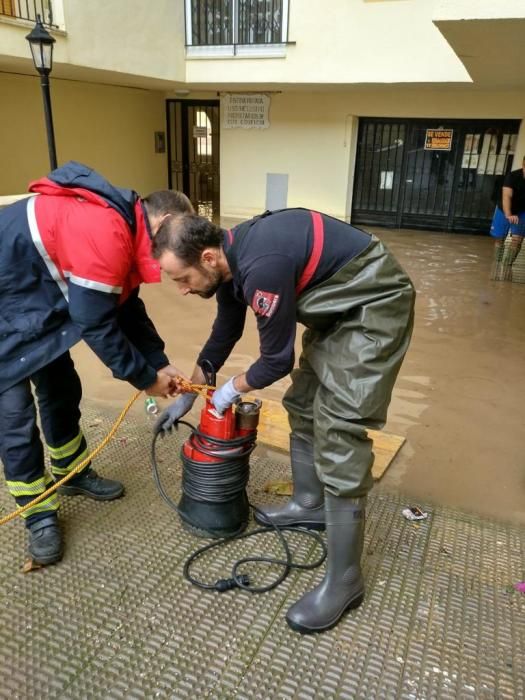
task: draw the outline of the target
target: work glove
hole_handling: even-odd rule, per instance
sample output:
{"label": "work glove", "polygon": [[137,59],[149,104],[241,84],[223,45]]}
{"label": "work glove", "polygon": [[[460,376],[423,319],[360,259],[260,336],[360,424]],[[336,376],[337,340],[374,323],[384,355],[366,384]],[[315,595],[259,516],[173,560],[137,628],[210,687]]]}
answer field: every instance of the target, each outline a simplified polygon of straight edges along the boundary
{"label": "work glove", "polygon": [[231,379],[213,393],[211,400],[216,411],[221,415],[238,399],[240,398],[240,393],[234,386],[234,378],[232,377]]}
{"label": "work glove", "polygon": [[197,393],[184,393],[172,403],[161,413],[154,426],[154,433],[156,434],[160,432],[163,435],[170,431],[173,426],[185,415],[190,411],[198,395]]}

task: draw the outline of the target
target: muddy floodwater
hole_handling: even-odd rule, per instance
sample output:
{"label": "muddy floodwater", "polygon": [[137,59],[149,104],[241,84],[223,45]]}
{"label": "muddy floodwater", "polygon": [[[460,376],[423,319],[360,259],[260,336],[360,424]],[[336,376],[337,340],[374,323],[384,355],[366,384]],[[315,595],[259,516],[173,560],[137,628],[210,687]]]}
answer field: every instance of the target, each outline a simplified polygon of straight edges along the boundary
{"label": "muddy floodwater", "polygon": [[[417,287],[416,323],[412,344],[401,371],[394,394],[386,430],[407,437],[407,441],[377,488],[400,489],[415,503],[422,500],[450,505],[500,519],[525,523],[525,284],[490,281],[493,241],[486,237],[373,229],[398,257]],[[170,358],[182,371],[189,373],[199,350],[208,335],[215,313],[215,301],[179,295],[174,283],[166,279],[161,285],[145,285],[141,294],[158,329],[166,341]],[[85,396],[120,407],[134,391],[129,385],[115,380],[85,345],[80,343],[72,352],[83,381]],[[258,340],[254,320],[250,312],[245,334],[222,372],[219,381],[244,370],[258,355]],[[269,398],[279,399],[290,382],[286,378],[264,392]],[[143,412],[143,400],[133,410]]]}

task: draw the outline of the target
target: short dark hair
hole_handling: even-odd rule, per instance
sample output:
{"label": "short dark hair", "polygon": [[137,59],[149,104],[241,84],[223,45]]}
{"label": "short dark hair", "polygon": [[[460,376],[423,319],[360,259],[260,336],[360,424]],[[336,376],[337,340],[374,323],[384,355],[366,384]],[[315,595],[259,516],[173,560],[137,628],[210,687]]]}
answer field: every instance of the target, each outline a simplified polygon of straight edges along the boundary
{"label": "short dark hair", "polygon": [[153,192],[143,199],[146,208],[149,215],[154,216],[162,216],[166,214],[185,213],[194,214],[194,209],[188,197],[182,192],[174,190],[161,190]]}
{"label": "short dark hair", "polygon": [[192,214],[173,215],[164,220],[153,240],[153,257],[158,260],[165,251],[170,251],[187,265],[192,266],[199,264],[202,252],[207,248],[218,248],[222,246],[224,238],[224,233],[219,227],[203,217]]}

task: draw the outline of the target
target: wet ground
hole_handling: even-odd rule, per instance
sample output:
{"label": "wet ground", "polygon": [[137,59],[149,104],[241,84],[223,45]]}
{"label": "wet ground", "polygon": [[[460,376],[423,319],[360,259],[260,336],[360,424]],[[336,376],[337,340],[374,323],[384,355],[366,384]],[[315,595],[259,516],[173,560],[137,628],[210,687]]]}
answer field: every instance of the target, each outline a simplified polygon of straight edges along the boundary
{"label": "wet ground", "polygon": [[[400,260],[414,281],[418,293],[416,323],[413,341],[398,380],[386,429],[406,437],[407,441],[377,488],[402,491],[415,501],[423,500],[456,507],[501,520],[525,523],[525,432],[522,425],[525,408],[525,284],[489,281],[492,258],[492,241],[488,237],[374,229]],[[184,372],[190,372],[195,358],[210,329],[215,309],[215,301],[181,297],[174,284],[168,280],[161,285],[144,286],[142,295],[162,336],[166,339],[170,357]],[[86,397],[117,406],[122,405],[132,392],[129,386],[114,379],[85,346],[79,345],[73,353],[83,378]],[[254,321],[250,317],[245,334],[220,376],[224,379],[245,369],[257,356],[258,342]],[[288,385],[287,379],[265,391],[269,398],[278,399]]]}
{"label": "wet ground", "polygon": [[[411,274],[418,291],[415,337],[397,383],[387,429],[407,437],[407,442],[369,499],[363,565],[367,591],[364,604],[323,635],[302,636],[289,630],[283,618],[289,606],[320,580],[324,570],[293,571],[281,586],[261,597],[237,590],[224,594],[202,591],[183,579],[183,564],[203,542],[184,530],[179,519],[159,498],[149,468],[150,431],[141,399],[99,460],[104,474],[126,482],[126,497],[111,503],[98,503],[82,497],[62,497],[61,520],[67,539],[63,562],[27,575],[20,573],[26,537],[19,521],[0,528],[0,699],[173,698],[228,700],[400,699],[405,700],[512,700],[524,697],[525,599],[513,586],[523,579],[524,528],[523,423],[522,419],[525,285],[489,281],[492,247],[490,239],[391,231],[380,233]],[[213,321],[215,302],[181,297],[172,282],[144,288],[143,295],[173,359],[188,373]],[[84,345],[73,350],[85,386],[84,425],[92,446],[98,444],[133,390],[112,377]],[[229,576],[233,559],[258,554],[282,555],[276,540],[240,540],[198,562],[191,571],[207,583]],[[289,477],[285,457],[259,448],[253,457],[248,494],[256,504],[277,500],[263,489],[266,480]],[[174,434],[160,443],[157,455],[165,486],[175,501],[180,497],[181,467],[178,457],[182,435]],[[247,331],[221,377],[243,370],[256,357],[258,345],[252,318]],[[418,501],[430,516],[419,524],[406,521],[400,513],[408,501]],[[291,544],[297,559],[311,562],[317,551],[296,533]],[[251,564],[246,571],[256,584],[265,584],[280,571]],[[9,511],[13,503],[5,488],[0,490],[0,515]],[[288,382],[284,380],[265,393],[279,399]]]}
{"label": "wet ground", "polygon": [[[17,521],[0,528],[0,700],[205,700],[514,700],[525,697],[525,596],[513,587],[523,576],[524,527],[494,522],[451,508],[421,504],[431,514],[423,522],[409,522],[400,515],[405,503],[399,492],[375,489],[368,500],[363,564],[366,592],[364,603],[323,634],[301,635],[290,630],[284,619],[289,607],[322,579],[324,569],[292,570],[282,585],[260,596],[236,589],[225,593],[199,589],[184,579],[183,567],[190,554],[210,540],[198,539],[184,529],[178,517],[160,498],[150,473],[150,431],[142,414],[129,417],[100,459],[103,473],[126,483],[126,497],[105,504],[79,496],[61,498],[60,520],[67,539],[63,562],[25,575],[20,572],[25,542],[24,528]],[[208,584],[229,577],[234,560],[262,555],[283,558],[283,551],[273,533],[235,541],[209,552],[192,564],[191,575]],[[180,444],[185,435],[174,433],[157,445],[157,460],[166,491],[178,503],[181,483]],[[266,480],[290,476],[284,463],[258,453],[252,457],[248,496],[257,506],[278,499],[263,490]],[[83,404],[85,428],[93,445],[103,439],[115,417],[114,408],[87,399]],[[319,547],[302,533],[288,534],[294,562],[315,562]],[[253,586],[271,584],[283,569],[251,562],[240,565]],[[13,506],[7,491],[0,488],[0,514]]]}

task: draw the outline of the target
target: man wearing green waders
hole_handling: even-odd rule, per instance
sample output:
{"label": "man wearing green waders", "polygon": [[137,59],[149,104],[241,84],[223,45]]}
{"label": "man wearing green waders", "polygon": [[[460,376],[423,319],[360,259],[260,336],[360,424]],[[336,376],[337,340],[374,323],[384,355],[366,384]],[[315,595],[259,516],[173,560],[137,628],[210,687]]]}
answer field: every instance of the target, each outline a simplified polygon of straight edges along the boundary
{"label": "man wearing green waders", "polygon": [[[367,428],[379,429],[385,424],[393,387],[411,337],[415,293],[409,278],[389,251],[374,236],[321,213],[301,208],[266,213],[225,232],[204,218],[189,214],[167,218],[154,239],[153,252],[163,270],[177,283],[182,294],[197,294],[206,299],[216,295],[219,310],[210,335],[197,361],[206,357],[218,372],[243,333],[247,307],[255,311],[260,339],[260,357],[243,373],[230,379],[214,393],[213,403],[220,414],[243,393],[263,388],[291,373],[292,383],[283,400],[291,425],[290,447],[294,492],[288,504],[264,508],[258,522],[326,530],[328,552],[325,575],[321,583],[288,609],[286,619],[291,628],[302,633],[323,631],[336,625],[345,612],[360,605],[365,593],[360,563],[364,537],[366,496],[372,485],[373,444],[367,435]],[[159,420],[159,429],[168,429],[190,409],[196,395],[185,394],[168,407]],[[306,326],[299,364],[293,371],[296,322]],[[205,380],[197,364],[191,381],[201,383]]]}

